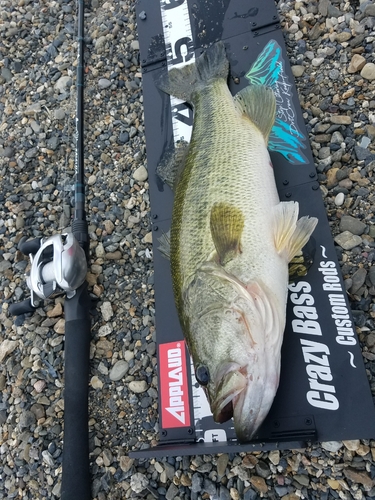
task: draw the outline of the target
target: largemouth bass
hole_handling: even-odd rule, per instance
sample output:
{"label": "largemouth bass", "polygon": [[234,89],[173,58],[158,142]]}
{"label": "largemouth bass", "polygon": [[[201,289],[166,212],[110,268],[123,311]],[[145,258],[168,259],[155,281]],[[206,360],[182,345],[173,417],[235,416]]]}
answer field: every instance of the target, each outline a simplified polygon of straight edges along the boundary
{"label": "largemouth bass", "polygon": [[280,202],[276,187],[273,169],[267,147],[267,141],[275,119],[276,103],[272,90],[264,86],[251,86],[242,90],[233,98],[226,83],[229,67],[223,43],[219,42],[202,54],[195,63],[170,72],[159,79],[158,86],[167,93],[191,103],[194,108],[194,125],[190,144],[179,152],[180,165],[174,165],[174,179],[168,174],[175,192],[170,239],[170,259],[175,301],[180,321],[194,365],[197,380],[205,389],[215,421],[223,422],[233,417],[235,430],[239,440],[246,441],[252,438],[269,411],[279,384],[281,349],[286,318],[288,263],[306,244],[317,223],[315,218],[303,217],[298,220],[299,205],[295,202]]}

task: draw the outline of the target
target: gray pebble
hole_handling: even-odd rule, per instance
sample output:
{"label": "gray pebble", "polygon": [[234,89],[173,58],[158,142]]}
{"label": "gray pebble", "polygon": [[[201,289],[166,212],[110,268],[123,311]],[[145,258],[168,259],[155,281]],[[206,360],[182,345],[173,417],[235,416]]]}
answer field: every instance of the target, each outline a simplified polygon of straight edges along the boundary
{"label": "gray pebble", "polygon": [[56,120],[63,120],[65,117],[65,110],[63,108],[59,108],[55,110],[54,115],[54,116]]}
{"label": "gray pebble", "polygon": [[199,473],[194,473],[192,476],[192,487],[191,485],[192,492],[198,492],[202,490],[203,478]]}
{"label": "gray pebble", "polygon": [[350,232],[349,231],[345,231],[337,235],[333,240],[345,250],[350,250],[355,247],[360,245],[362,242],[362,238],[361,240],[360,236],[354,235]]}
{"label": "gray pebble", "polygon": [[301,65],[293,65],[291,68],[293,75],[293,76],[297,77],[297,78],[302,76],[305,70],[305,67]]}
{"label": "gray pebble", "polygon": [[276,485],[275,488],[276,493],[281,497],[286,496],[288,492],[288,488],[286,486],[282,486]]}
{"label": "gray pebble", "polygon": [[128,142],[129,140],[129,134],[126,132],[122,132],[121,134],[120,132],[118,139],[120,143],[124,143],[124,144]]}
{"label": "gray pebble", "polygon": [[111,81],[105,78],[100,78],[98,82],[99,89],[105,89],[111,86]]}
{"label": "gray pebble", "polygon": [[355,146],[354,149],[357,160],[362,161],[362,160],[366,160],[370,155],[371,157],[371,152],[366,148],[361,147],[359,146]]}
{"label": "gray pebble", "polygon": [[348,231],[354,235],[362,235],[367,227],[366,224],[355,218],[351,216],[344,215],[341,219],[340,224],[340,230],[341,232]]}
{"label": "gray pebble", "polygon": [[206,477],[205,476],[203,483],[203,491],[207,492],[210,496],[213,496],[217,494],[217,488],[215,484],[209,479]]}
{"label": "gray pebble", "polygon": [[176,498],[179,491],[176,485],[172,482],[169,487],[166,494],[166,500],[173,500]]}
{"label": "gray pebble", "polygon": [[352,285],[350,291],[353,295],[354,294],[361,288],[365,281],[366,280],[367,272],[364,268],[359,268],[352,276]]}
{"label": "gray pebble", "polygon": [[19,423],[19,427],[21,430],[27,428],[28,428],[35,424],[36,420],[34,413],[28,410],[23,410],[20,416]]}
{"label": "gray pebble", "polygon": [[334,131],[331,138],[331,144],[341,144],[344,142],[344,138],[340,132],[338,131]]}
{"label": "gray pebble", "polygon": [[149,480],[145,474],[139,472],[137,473],[132,474],[130,482],[130,486],[132,490],[136,493],[140,493],[146,488],[149,483]]}
{"label": "gray pebble", "polygon": [[7,157],[5,158],[9,158],[13,157],[14,153],[14,149],[10,146],[6,146],[4,149],[0,148],[0,156]]}
{"label": "gray pebble", "polygon": [[372,285],[375,286],[375,266],[371,266],[369,270],[369,278],[370,280]]}
{"label": "gray pebble", "polygon": [[55,88],[58,92],[63,93],[67,92],[67,91],[71,86],[72,85],[72,81],[71,77],[67,76],[63,76],[59,78],[55,84]]}
{"label": "gray pebble", "polygon": [[245,491],[244,492],[243,500],[258,500],[259,496],[257,492],[251,488],[250,488]]}
{"label": "gray pebble", "polygon": [[332,80],[336,80],[338,79],[340,75],[340,71],[336,69],[332,69],[334,70],[330,70],[328,74],[330,79]]}
{"label": "gray pebble", "polygon": [[1,76],[6,82],[10,82],[11,81],[13,76],[11,72],[8,68],[3,67],[1,70]]}
{"label": "gray pebble", "polygon": [[44,450],[43,452],[42,450],[42,457],[44,462],[51,467],[54,467],[55,464],[54,460],[48,450]]}
{"label": "gray pebble", "polygon": [[127,373],[129,369],[129,365],[127,361],[123,360],[118,360],[114,365],[110,371],[109,376],[110,380],[114,381],[118,381],[119,380]]}
{"label": "gray pebble", "polygon": [[58,137],[54,135],[47,140],[47,147],[52,150],[56,150],[60,142],[59,137]]}
{"label": "gray pebble", "polygon": [[3,261],[0,261],[0,273],[2,273],[8,269],[9,269],[13,266],[12,265],[9,261],[5,260],[1,260]]}

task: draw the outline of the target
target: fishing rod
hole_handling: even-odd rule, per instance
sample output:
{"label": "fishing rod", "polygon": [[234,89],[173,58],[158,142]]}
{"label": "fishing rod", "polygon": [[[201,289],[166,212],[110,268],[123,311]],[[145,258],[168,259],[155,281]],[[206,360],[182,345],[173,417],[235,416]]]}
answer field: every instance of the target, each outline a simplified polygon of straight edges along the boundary
{"label": "fishing rod", "polygon": [[11,304],[9,308],[10,315],[18,315],[35,311],[41,304],[42,300],[65,293],[64,309],[65,313],[64,408],[64,426],[61,500],[91,500],[91,486],[89,462],[88,415],[89,358],[91,331],[91,319],[90,314],[91,302],[87,287],[86,277],[89,248],[89,239],[85,208],[84,158],[84,0],[78,0],[78,21],[77,38],[78,48],[76,112],[74,213],[71,228],[71,233],[57,234],[46,239],[40,238],[26,241],[20,240],[19,251],[30,256],[31,268],[25,278],[32,296],[23,302]]}

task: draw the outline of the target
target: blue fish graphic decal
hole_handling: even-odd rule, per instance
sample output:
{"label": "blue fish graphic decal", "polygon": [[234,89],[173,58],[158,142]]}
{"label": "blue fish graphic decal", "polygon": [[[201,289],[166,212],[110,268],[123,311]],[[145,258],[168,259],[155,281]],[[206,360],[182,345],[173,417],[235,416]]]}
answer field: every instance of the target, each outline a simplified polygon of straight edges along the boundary
{"label": "blue fish graphic decal", "polygon": [[271,40],[264,48],[245,76],[249,81],[250,84],[266,85],[272,88],[276,96],[277,110],[277,116],[269,138],[269,150],[281,153],[291,164],[304,164],[308,162],[301,150],[306,148],[305,143],[306,138],[297,127],[297,123],[295,110],[292,98],[292,85],[289,80],[284,68],[284,61],[282,57],[282,49],[275,40]]}

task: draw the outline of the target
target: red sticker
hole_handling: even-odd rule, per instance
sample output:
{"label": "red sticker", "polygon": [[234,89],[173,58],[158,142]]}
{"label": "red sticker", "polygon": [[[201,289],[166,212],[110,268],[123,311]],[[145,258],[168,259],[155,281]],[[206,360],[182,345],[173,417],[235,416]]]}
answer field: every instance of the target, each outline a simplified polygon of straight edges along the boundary
{"label": "red sticker", "polygon": [[190,412],[186,360],[186,345],[184,341],[177,342],[165,343],[159,346],[160,385],[161,391],[161,412],[162,428],[190,427]]}

